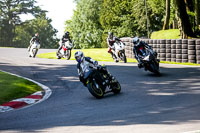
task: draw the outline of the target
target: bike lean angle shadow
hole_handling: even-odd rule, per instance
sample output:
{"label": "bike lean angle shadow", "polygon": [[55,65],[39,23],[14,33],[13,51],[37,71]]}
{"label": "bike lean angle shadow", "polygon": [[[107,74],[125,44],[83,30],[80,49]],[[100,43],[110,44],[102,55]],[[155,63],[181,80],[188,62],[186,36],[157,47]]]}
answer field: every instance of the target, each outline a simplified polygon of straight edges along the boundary
{"label": "bike lean angle shadow", "polygon": [[[137,68],[137,66],[127,66],[119,65],[107,66],[109,71],[117,78],[121,85],[122,89],[122,93],[118,95],[109,95],[99,100],[93,97],[84,86],[80,82],[77,74],[76,65],[70,65],[68,64],[61,67],[57,67],[56,64],[38,64],[39,66],[10,66],[10,64],[0,63],[0,69],[33,79],[51,88],[53,92],[51,97],[45,101],[32,107],[0,114],[0,119],[4,122],[0,122],[0,131],[10,130],[15,131],[28,132],[40,130],[44,130],[49,128],[60,127],[93,126],[131,125],[144,124],[175,124],[195,120],[200,120],[199,112],[200,110],[200,95],[199,90],[200,68],[193,67],[183,68],[167,68],[161,67],[161,76],[156,76],[149,72],[145,72]],[[55,65],[55,67],[47,68],[41,68],[40,66],[45,66],[48,65]]]}

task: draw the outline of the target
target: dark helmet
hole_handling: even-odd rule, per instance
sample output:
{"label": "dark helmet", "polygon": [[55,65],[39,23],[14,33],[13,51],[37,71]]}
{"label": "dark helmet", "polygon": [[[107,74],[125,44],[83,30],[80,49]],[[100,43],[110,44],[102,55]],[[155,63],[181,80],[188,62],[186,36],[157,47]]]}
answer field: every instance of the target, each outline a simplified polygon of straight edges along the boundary
{"label": "dark helmet", "polygon": [[108,32],[108,38],[111,39],[113,38],[113,32]]}
{"label": "dark helmet", "polygon": [[133,44],[136,44],[140,41],[138,37],[134,37],[133,40]]}
{"label": "dark helmet", "polygon": [[67,37],[69,37],[69,32],[67,30],[65,33],[66,38]]}
{"label": "dark helmet", "polygon": [[74,56],[75,56],[76,61],[80,63],[82,62],[85,57],[84,56],[83,52],[81,51],[77,51]]}

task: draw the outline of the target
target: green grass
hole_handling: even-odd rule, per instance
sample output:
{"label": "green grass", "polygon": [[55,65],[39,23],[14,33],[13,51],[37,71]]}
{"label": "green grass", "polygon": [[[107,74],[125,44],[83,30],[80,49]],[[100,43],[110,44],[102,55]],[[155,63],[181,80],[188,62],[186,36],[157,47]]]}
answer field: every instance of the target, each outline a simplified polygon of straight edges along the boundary
{"label": "green grass", "polygon": [[171,29],[167,30],[163,30],[154,32],[151,34],[151,39],[180,39],[180,33],[179,29]]}
{"label": "green grass", "polygon": [[[75,60],[74,55],[76,51],[83,51],[84,55],[90,57],[95,60],[98,61],[102,61],[113,62],[113,60],[111,56],[107,51],[107,48],[94,48],[92,49],[85,49],[77,50],[73,49],[72,51],[72,55],[70,60]],[[38,54],[37,57],[41,58],[56,59],[57,59],[56,56],[56,52],[52,52],[50,53],[46,53]],[[127,62],[136,62],[136,60],[129,58],[128,57]]]}
{"label": "green grass", "polygon": [[190,63],[180,63],[174,62],[164,61],[160,61],[161,63],[170,64],[184,65],[198,66],[200,66],[200,64]]}
{"label": "green grass", "polygon": [[30,81],[11,75],[8,74],[0,71],[0,104],[4,103],[17,98],[21,98],[31,94],[37,91],[41,91],[42,90],[41,87],[40,87],[34,83]]}
{"label": "green grass", "polygon": [[[94,59],[95,60],[100,61],[104,61],[113,62],[113,59],[112,59],[110,54],[108,52],[107,54],[107,49],[105,48],[97,48],[93,49],[82,49],[81,51],[83,51],[85,56],[88,56]],[[53,59],[57,59],[56,56],[56,52],[52,52],[50,53],[44,53],[37,55],[37,57],[42,58]],[[185,65],[200,66],[200,64],[190,63],[179,63],[175,62],[161,61],[161,63],[170,64]],[[73,50],[72,51],[72,56],[70,60],[75,60],[74,55],[75,52],[80,50]],[[138,62],[135,59],[129,58],[128,57],[128,62]]]}

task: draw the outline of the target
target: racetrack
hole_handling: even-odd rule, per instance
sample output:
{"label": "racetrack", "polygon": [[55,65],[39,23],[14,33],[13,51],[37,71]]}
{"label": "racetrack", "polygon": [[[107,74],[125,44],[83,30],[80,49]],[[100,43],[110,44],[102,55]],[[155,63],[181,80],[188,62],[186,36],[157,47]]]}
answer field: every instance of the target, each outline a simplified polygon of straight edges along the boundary
{"label": "racetrack", "polygon": [[[109,70],[119,81],[122,87],[122,93],[118,95],[108,94],[102,99],[95,99],[83,85],[79,81],[76,68],[76,62],[72,61],[48,59],[32,58],[28,57],[27,49],[4,48],[0,48],[0,69],[32,79],[45,85],[52,89],[52,94],[49,99],[40,103],[27,108],[11,111],[10,112],[0,113],[0,132],[6,133],[15,132],[30,132],[71,133],[178,133],[196,130],[200,130],[200,67],[161,64],[161,76],[156,76],[153,74],[138,69],[136,63],[118,63],[100,62],[99,64],[106,64]],[[47,52],[51,52],[56,50],[44,50],[40,49],[38,53]]]}

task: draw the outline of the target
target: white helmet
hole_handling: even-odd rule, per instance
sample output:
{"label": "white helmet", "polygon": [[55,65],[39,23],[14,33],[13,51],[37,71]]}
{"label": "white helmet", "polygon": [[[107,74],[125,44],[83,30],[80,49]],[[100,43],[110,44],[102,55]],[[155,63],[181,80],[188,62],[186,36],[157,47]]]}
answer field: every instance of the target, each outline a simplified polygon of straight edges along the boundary
{"label": "white helmet", "polygon": [[84,57],[84,55],[82,51],[77,51],[74,56],[75,56],[76,61],[80,63],[83,61]]}

